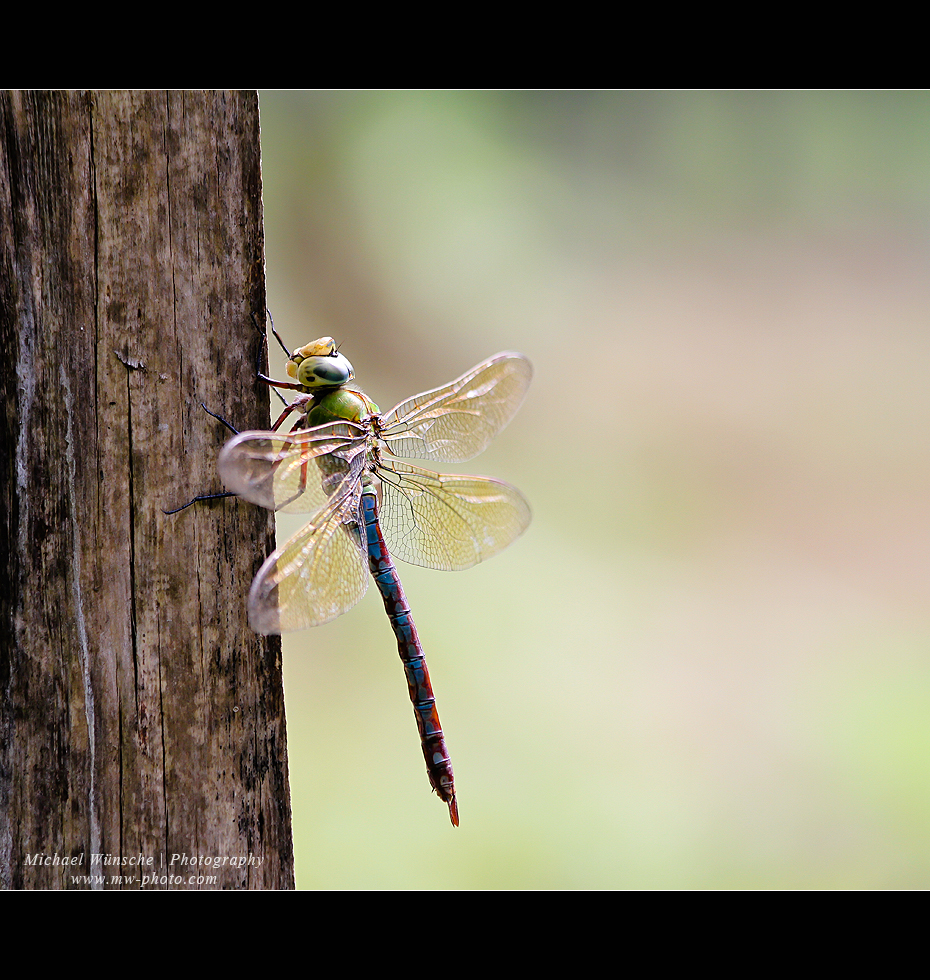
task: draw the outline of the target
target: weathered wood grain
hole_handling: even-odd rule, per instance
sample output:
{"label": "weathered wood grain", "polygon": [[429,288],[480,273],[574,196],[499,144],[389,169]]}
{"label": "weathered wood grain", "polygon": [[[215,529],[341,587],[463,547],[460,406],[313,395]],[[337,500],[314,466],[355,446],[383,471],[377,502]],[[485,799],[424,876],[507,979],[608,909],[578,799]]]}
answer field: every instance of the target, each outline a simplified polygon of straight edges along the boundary
{"label": "weathered wood grain", "polygon": [[[244,604],[250,581],[274,541],[271,515],[232,499],[199,505],[169,517],[162,512],[200,492],[219,490],[215,459],[227,433],[200,408],[201,400],[243,429],[268,427],[268,393],[256,380],[265,303],[258,107],[255,93],[132,93],[13,92],[0,95],[0,460],[0,883],[12,888],[89,887],[74,875],[131,876],[178,875],[167,887],[293,887],[293,866],[279,639],[259,637],[248,629]],[[172,854],[198,860],[248,860],[242,867],[171,865]],[[94,854],[152,863],[91,865]]]}

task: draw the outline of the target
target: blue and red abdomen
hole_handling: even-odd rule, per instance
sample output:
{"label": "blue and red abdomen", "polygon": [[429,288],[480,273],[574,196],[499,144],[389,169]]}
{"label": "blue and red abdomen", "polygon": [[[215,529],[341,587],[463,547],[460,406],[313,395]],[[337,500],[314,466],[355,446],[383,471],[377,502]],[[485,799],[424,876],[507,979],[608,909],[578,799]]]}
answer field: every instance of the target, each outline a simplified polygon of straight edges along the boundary
{"label": "blue and red abdomen", "polygon": [[370,569],[380,592],[397,639],[399,654],[404,665],[410,697],[414,710],[429,778],[440,799],[447,803],[453,824],[458,826],[458,815],[451,762],[442,731],[424,655],[403,589],[392,560],[389,554],[379,525],[377,497],[372,487],[362,494],[362,507]]}

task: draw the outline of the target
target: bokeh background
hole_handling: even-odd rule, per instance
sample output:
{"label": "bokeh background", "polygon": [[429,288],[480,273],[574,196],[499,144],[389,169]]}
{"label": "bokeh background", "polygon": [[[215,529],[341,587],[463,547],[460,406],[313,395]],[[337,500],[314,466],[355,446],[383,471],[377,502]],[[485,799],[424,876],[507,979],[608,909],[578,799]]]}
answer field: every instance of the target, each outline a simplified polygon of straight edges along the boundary
{"label": "bokeh background", "polygon": [[[292,347],[324,334],[336,336],[364,388],[385,410],[407,395],[445,383],[497,350],[522,350],[536,367],[532,389],[519,415],[482,457],[457,469],[505,478],[524,490],[535,514],[528,533],[491,563],[457,574],[398,565],[424,643],[455,768],[463,825],[456,831],[429,787],[393,636],[376,591],[338,622],[285,640],[285,676],[299,888],[927,888],[930,883],[930,101],[927,93],[262,92],[260,96],[269,307]],[[279,520],[279,540],[298,525]]]}

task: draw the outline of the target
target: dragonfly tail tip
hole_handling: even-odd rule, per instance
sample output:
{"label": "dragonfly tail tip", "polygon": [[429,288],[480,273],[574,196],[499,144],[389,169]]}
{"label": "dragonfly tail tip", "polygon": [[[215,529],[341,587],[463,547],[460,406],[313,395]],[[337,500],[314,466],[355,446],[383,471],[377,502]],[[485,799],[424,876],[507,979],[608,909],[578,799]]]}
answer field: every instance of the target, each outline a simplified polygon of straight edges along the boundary
{"label": "dragonfly tail tip", "polygon": [[451,821],[454,827],[459,827],[459,817],[456,799],[455,799],[454,795],[448,803]]}

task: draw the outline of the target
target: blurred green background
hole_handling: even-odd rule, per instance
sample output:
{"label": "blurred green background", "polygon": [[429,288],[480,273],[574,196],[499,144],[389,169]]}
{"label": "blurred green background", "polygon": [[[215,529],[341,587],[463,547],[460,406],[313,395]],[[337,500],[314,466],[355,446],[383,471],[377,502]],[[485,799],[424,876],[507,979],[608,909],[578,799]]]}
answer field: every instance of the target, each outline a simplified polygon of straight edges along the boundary
{"label": "blurred green background", "polygon": [[[463,825],[456,831],[429,787],[393,636],[376,591],[333,624],[285,639],[285,676],[298,886],[314,888],[925,888],[930,886],[930,150],[930,96],[926,93],[263,92],[260,96],[269,308],[290,346],[332,334],[355,366],[358,381],[384,410],[410,394],[443,384],[498,350],[522,350],[535,364],[534,384],[520,414],[484,455],[459,470],[497,476],[522,488],[535,512],[527,534],[491,563],[457,574],[398,565],[429,661],[455,771]],[[300,524],[279,519],[279,541]]]}

